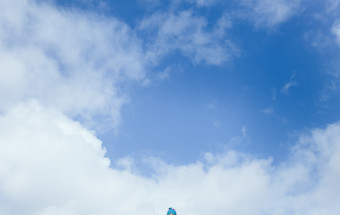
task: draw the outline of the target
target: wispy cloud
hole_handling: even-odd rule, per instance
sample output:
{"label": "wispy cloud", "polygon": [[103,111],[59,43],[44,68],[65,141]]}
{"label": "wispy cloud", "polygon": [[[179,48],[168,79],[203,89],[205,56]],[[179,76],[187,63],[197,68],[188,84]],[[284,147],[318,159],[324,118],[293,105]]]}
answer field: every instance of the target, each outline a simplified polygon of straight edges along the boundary
{"label": "wispy cloud", "polygon": [[305,39],[315,48],[316,48],[320,55],[323,60],[323,69],[319,72],[329,75],[328,79],[323,88],[319,93],[319,97],[316,102],[317,106],[323,107],[327,106],[325,103],[339,94],[337,92],[340,74],[339,54],[340,38],[340,20],[339,22],[340,0],[328,0],[324,2],[325,7],[320,13],[317,17],[318,21],[322,23],[322,26],[327,26],[327,27],[308,32],[305,35]]}
{"label": "wispy cloud", "polygon": [[331,30],[333,34],[336,38],[336,41],[339,46],[340,46],[340,20],[336,20],[338,21],[335,21],[333,25]]}
{"label": "wispy cloud", "polygon": [[289,94],[289,90],[293,87],[298,85],[298,83],[294,81],[289,81],[291,82],[287,82],[281,89],[281,93],[288,95]]}
{"label": "wispy cloud", "polygon": [[217,3],[222,0],[186,0],[189,2],[197,4],[197,6],[202,7],[208,7]]}
{"label": "wispy cloud", "polygon": [[295,81],[296,74],[294,73],[290,78],[290,79],[287,83],[286,82],[283,86],[280,91],[284,94],[287,95],[290,93],[290,89],[293,87],[298,85],[298,83],[299,82]]}
{"label": "wispy cloud", "polygon": [[147,45],[149,51],[147,56],[150,61],[157,62],[159,58],[174,51],[179,50],[184,55],[190,58],[195,63],[204,63],[218,65],[230,60],[233,56],[238,54],[240,52],[235,45],[229,40],[225,38],[225,32],[231,25],[231,23],[226,16],[222,16],[220,21],[216,24],[214,30],[208,30],[207,26],[208,22],[204,17],[196,15],[192,10],[175,12],[171,11],[166,13],[156,13],[142,20],[139,27],[140,31],[152,32]]}
{"label": "wispy cloud", "polygon": [[340,0],[327,0],[326,2],[327,6],[327,10],[330,11],[338,9],[340,6]]}
{"label": "wispy cloud", "polygon": [[246,126],[242,126],[241,133],[242,131],[242,136],[245,137],[247,136],[247,127]]}
{"label": "wispy cloud", "polygon": [[270,115],[274,113],[274,109],[270,107],[267,108],[261,111],[262,113]]}
{"label": "wispy cloud", "polygon": [[219,121],[214,119],[211,120],[211,121],[214,127],[217,128],[221,128],[223,124]]}
{"label": "wispy cloud", "polygon": [[276,98],[276,93],[277,95],[276,88],[275,88],[273,89],[272,90],[272,98],[270,99],[275,100]]}
{"label": "wispy cloud", "polygon": [[168,66],[165,70],[157,74],[157,79],[162,80],[164,80],[169,79],[171,70],[170,66],[169,68]]}
{"label": "wispy cloud", "polygon": [[286,124],[290,121],[287,118],[280,115],[275,112],[274,108],[270,107],[269,107],[267,108],[266,108],[260,111],[263,114],[268,117],[270,117],[282,123],[282,124]]}
{"label": "wispy cloud", "polygon": [[218,105],[217,106],[217,101],[215,100],[211,102],[206,105],[207,108],[213,111],[215,111],[216,110]]}
{"label": "wispy cloud", "polygon": [[300,9],[300,5],[301,1],[299,0],[243,0],[239,3],[248,9],[242,14],[246,18],[251,20],[258,27],[275,27],[280,24],[286,21],[297,13]]}

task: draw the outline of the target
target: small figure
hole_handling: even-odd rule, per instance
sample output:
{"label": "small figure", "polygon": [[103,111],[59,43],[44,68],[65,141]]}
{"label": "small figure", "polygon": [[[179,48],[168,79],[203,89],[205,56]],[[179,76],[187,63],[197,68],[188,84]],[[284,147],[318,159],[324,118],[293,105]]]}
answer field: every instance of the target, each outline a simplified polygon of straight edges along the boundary
{"label": "small figure", "polygon": [[177,215],[175,210],[174,209],[170,207],[167,213],[167,215]]}

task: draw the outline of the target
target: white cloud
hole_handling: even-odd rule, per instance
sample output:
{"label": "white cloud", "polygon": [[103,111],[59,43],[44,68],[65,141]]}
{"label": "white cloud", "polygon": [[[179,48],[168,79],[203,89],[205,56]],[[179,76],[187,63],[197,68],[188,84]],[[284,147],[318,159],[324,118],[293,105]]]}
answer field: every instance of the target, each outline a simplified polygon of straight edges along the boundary
{"label": "white cloud", "polygon": [[165,70],[157,74],[157,79],[160,80],[166,80],[170,78],[170,74],[172,70],[172,69],[171,67],[167,67]]}
{"label": "white cloud", "polygon": [[[100,214],[150,214],[153,210],[165,212],[168,206],[173,206],[181,213],[189,215],[202,214],[237,214],[244,215],[271,214],[275,215],[292,214],[339,214],[340,148],[340,124],[333,124],[324,129],[314,130],[302,137],[294,149],[291,159],[278,167],[271,164],[271,159],[256,159],[233,151],[219,155],[207,154],[205,160],[182,166],[173,166],[156,159],[150,161],[155,170],[153,177],[142,177],[134,172],[135,164],[132,158],[122,158],[113,165],[105,155],[105,150],[93,131],[88,131],[82,124],[70,119],[78,115],[91,121],[92,116],[110,114],[110,120],[119,121],[119,109],[127,98],[120,91],[120,85],[130,81],[145,81],[145,63],[140,42],[126,25],[113,19],[58,9],[51,6],[24,0],[0,0],[0,108],[0,215],[9,215]],[[177,14],[164,17],[157,26],[158,35],[164,36],[178,49],[198,62],[218,64],[228,59],[229,52],[214,56],[218,60],[205,56],[211,47],[219,50],[219,45],[213,41],[216,36],[221,41],[220,33],[206,33],[204,19],[193,16],[189,11]],[[161,37],[156,46],[163,46]],[[246,137],[246,127],[240,131]],[[188,46],[181,47],[188,41]],[[170,25],[176,24],[172,30]]]}
{"label": "white cloud", "polygon": [[274,109],[270,107],[267,108],[261,111],[262,113],[270,115],[274,113]]}
{"label": "white cloud", "polygon": [[300,0],[243,0],[239,2],[248,9],[243,13],[244,18],[249,19],[254,22],[257,27],[274,27],[286,21],[294,15],[300,10]]}
{"label": "white cloud", "polygon": [[242,131],[242,136],[245,137],[247,136],[247,127],[246,126],[242,126],[241,133]]}
{"label": "white cloud", "polygon": [[332,32],[336,38],[336,41],[339,46],[340,46],[340,20],[336,20],[338,21],[335,21],[333,25],[331,31],[332,29]]}
{"label": "white cloud", "polygon": [[219,121],[215,119],[211,119],[211,121],[214,127],[217,128],[221,128],[223,124]]}
{"label": "white cloud", "polygon": [[286,83],[281,89],[281,93],[288,95],[289,94],[289,90],[293,87],[298,85],[299,84],[295,81],[290,81]]}
{"label": "white cloud", "polygon": [[327,101],[332,98],[331,94],[335,95],[338,88],[337,85],[339,83],[340,71],[339,57],[340,35],[340,21],[339,17],[340,5],[340,0],[328,0],[323,2],[325,7],[318,14],[314,15],[321,26],[326,26],[326,32],[324,28],[320,28],[317,30],[312,30],[304,34],[306,41],[310,44],[319,52],[320,56],[323,60],[323,65],[322,72],[329,75],[328,79],[323,89],[319,93],[318,103],[317,105],[325,107]]}
{"label": "white cloud", "polygon": [[337,10],[340,5],[340,0],[327,0],[326,3],[327,9],[328,11]]}
{"label": "white cloud", "polygon": [[330,47],[334,47],[334,39],[331,37],[330,36],[328,31],[327,34],[326,34],[320,31],[310,31],[305,33],[304,38],[308,44],[309,44],[321,53],[327,53],[328,50],[329,52]]}
{"label": "white cloud", "polygon": [[0,0],[0,62],[1,66],[0,81],[0,111],[6,111],[23,100],[36,99],[46,106],[53,106],[73,117],[79,117],[88,123],[92,122],[94,116],[105,116],[112,125],[118,125],[120,108],[128,99],[118,87],[128,81],[136,81],[143,80],[145,76],[145,63],[143,59],[143,53],[140,42],[133,34],[129,27],[113,18],[108,18],[93,14],[85,14],[81,12],[63,10],[50,5],[28,0],[20,0],[14,1]]}
{"label": "white cloud", "polygon": [[216,100],[211,101],[210,103],[206,104],[206,107],[211,110],[214,111],[217,109],[218,105]]}
{"label": "white cloud", "polygon": [[266,117],[270,117],[274,118],[274,119],[279,121],[283,124],[286,124],[290,121],[285,117],[281,116],[275,112],[275,110],[271,107],[267,107],[269,108],[266,108],[260,111],[261,113],[265,114]]}
{"label": "white cloud", "polygon": [[276,92],[277,94],[276,89],[275,87],[273,90],[272,88],[272,98],[270,99],[275,100],[276,98]]}
{"label": "white cloud", "polygon": [[123,159],[118,163],[127,169],[120,170],[110,167],[110,160],[104,157],[105,151],[93,133],[83,128],[80,124],[69,119],[57,111],[45,108],[34,102],[20,105],[0,118],[0,214],[38,214],[42,215],[61,214],[151,214],[154,208],[164,214],[168,206],[174,206],[179,213],[191,215],[202,213],[207,214],[251,214],[255,215],[266,214],[280,215],[293,214],[339,214],[340,210],[338,203],[340,199],[340,171],[338,167],[340,163],[340,124],[333,124],[324,129],[316,129],[302,136],[292,151],[292,156],[288,161],[278,166],[273,166],[270,159],[257,159],[232,151],[221,155],[206,154],[206,160],[182,166],[171,166],[159,160],[151,161],[156,168],[153,177],[143,177],[130,171],[134,165],[132,159]]}
{"label": "white cloud", "polygon": [[237,55],[239,51],[233,43],[226,39],[225,34],[226,29],[231,27],[231,23],[226,16],[222,16],[220,21],[216,24],[214,29],[210,30],[207,29],[207,20],[203,17],[195,15],[192,11],[188,10],[188,11],[162,13],[157,13],[141,21],[139,28],[141,32],[152,32],[148,44],[149,51],[147,56],[149,61],[158,62],[159,58],[174,51],[179,50],[183,54],[191,59],[195,63],[200,63],[204,62],[208,64],[218,65],[230,60],[232,56]]}
{"label": "white cloud", "polygon": [[197,4],[197,6],[202,7],[208,7],[215,4],[221,0],[187,0],[187,1]]}

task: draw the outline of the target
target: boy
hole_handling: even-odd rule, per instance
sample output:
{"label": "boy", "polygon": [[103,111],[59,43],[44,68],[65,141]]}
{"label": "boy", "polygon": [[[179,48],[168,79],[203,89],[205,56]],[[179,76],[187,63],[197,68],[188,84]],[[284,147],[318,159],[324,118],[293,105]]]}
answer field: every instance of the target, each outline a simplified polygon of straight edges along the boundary
{"label": "boy", "polygon": [[175,210],[173,208],[169,208],[168,213],[167,211],[167,215],[177,215]]}

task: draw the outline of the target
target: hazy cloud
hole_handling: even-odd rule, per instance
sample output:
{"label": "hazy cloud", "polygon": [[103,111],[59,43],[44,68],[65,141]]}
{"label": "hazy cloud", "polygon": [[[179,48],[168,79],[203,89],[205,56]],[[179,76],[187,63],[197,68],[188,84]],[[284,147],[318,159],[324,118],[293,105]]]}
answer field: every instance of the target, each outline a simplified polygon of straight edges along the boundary
{"label": "hazy cloud", "polygon": [[207,30],[207,20],[203,17],[196,15],[193,11],[189,10],[187,11],[161,13],[156,13],[146,18],[144,18],[140,24],[139,29],[142,32],[151,32],[147,45],[149,51],[147,56],[149,61],[157,62],[159,58],[174,51],[179,50],[184,55],[190,58],[195,63],[204,63],[218,65],[230,60],[233,56],[238,54],[239,50],[237,48],[232,42],[225,38],[225,32],[227,28],[231,27],[231,22],[227,20],[227,16],[222,16],[220,21],[216,24],[212,30]]}
{"label": "hazy cloud", "polygon": [[290,78],[290,80],[285,84],[284,85],[281,89],[281,93],[288,95],[290,93],[290,89],[293,87],[298,85],[298,83],[299,82],[295,81],[296,74],[294,73]]}
{"label": "hazy cloud", "polygon": [[340,5],[340,0],[327,0],[326,3],[328,11],[330,11],[338,9],[338,8]]}
{"label": "hazy cloud", "polygon": [[241,133],[242,131],[242,136],[245,137],[247,136],[247,127],[246,126],[242,126]]}
{"label": "hazy cloud", "polygon": [[291,82],[287,82],[281,89],[281,93],[286,94],[286,95],[289,94],[289,91],[291,87],[299,85],[296,83],[298,82],[293,81]]}
{"label": "hazy cloud", "polygon": [[286,21],[294,15],[300,10],[300,0],[243,0],[239,3],[248,9],[243,14],[244,18],[250,19],[258,27],[274,27]]}
{"label": "hazy cloud", "polygon": [[221,0],[186,0],[189,2],[197,4],[197,6],[201,7],[205,7],[213,5],[219,2]]}
{"label": "hazy cloud", "polygon": [[210,102],[206,105],[207,108],[213,111],[215,111],[216,110],[218,105],[217,106],[217,102],[218,101],[214,100]]}
{"label": "hazy cloud", "polygon": [[217,128],[221,128],[223,124],[219,121],[215,119],[212,119],[211,121],[214,127]]}
{"label": "hazy cloud", "polygon": [[271,115],[272,114],[274,113],[274,109],[270,107],[267,108],[261,111],[262,113]]}
{"label": "hazy cloud", "polygon": [[272,88],[272,95],[271,99],[274,100],[275,100],[277,95],[275,94],[277,94],[276,89],[275,87],[273,90]]}
{"label": "hazy cloud", "polygon": [[336,21],[335,21],[333,25],[331,30],[332,30],[333,35],[336,37],[336,41],[339,46],[340,46],[340,21],[338,20]]}

